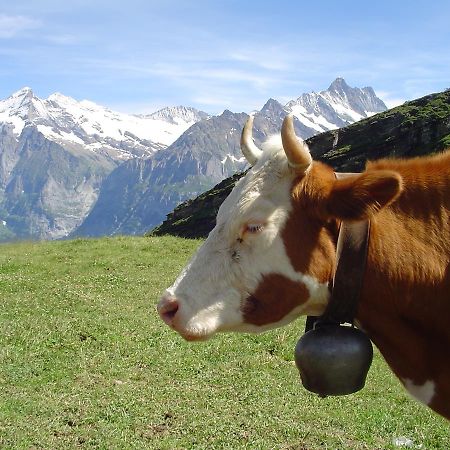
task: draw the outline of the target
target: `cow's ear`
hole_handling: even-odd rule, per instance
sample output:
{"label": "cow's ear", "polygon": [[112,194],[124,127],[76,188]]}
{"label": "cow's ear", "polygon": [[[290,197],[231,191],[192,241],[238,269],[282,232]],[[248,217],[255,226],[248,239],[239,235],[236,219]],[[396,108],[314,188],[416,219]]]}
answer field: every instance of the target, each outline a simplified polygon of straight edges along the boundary
{"label": "cow's ear", "polygon": [[386,170],[375,170],[353,176],[336,180],[328,198],[326,208],[328,214],[341,220],[345,220],[354,221],[367,219],[381,209],[394,201],[400,194],[402,190],[402,178],[397,172]]}

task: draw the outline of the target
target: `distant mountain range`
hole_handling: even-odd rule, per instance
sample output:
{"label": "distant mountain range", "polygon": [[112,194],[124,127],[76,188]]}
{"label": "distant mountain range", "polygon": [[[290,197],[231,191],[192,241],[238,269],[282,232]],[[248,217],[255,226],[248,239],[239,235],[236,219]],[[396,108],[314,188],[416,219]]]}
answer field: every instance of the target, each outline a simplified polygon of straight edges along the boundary
{"label": "distant mountain range", "polygon": [[65,237],[80,225],[95,204],[104,179],[126,160],[146,158],[169,145],[194,123],[209,117],[207,113],[184,107],[165,108],[153,114],[136,116],[117,113],[88,101],[78,101],[60,94],[54,94],[44,100],[39,99],[30,88],[24,88],[0,102],[0,240],[19,239],[51,239]]}
{"label": "distant mountain range", "polygon": [[[149,115],[129,115],[118,113],[88,101],[78,101],[60,94],[54,94],[44,100],[38,99],[30,88],[24,88],[0,103],[0,240],[21,239],[52,239],[70,236],[94,236],[120,234],[140,234],[159,223],[178,203],[198,195],[246,166],[239,147],[240,132],[248,114],[226,111],[217,117],[188,107],[166,108]],[[339,77],[323,92],[304,94],[283,106],[271,98],[255,116],[255,138],[257,142],[278,131],[285,115],[292,111],[297,118],[296,127],[298,135],[304,138],[329,130],[336,129],[385,110],[386,106],[375,94],[372,88],[351,88]]]}
{"label": "distant mountain range", "polygon": [[136,157],[147,157],[156,151],[167,147],[187,129],[197,121],[208,118],[208,114],[191,108],[181,107],[166,108],[149,115],[129,115],[112,111],[87,100],[79,102],[56,92],[44,100],[37,98],[31,89],[27,87],[15,93],[7,99],[0,102],[0,122],[12,124],[14,135],[19,136],[25,127],[34,126],[47,139],[64,146],[82,147],[95,153],[107,156],[114,160],[121,161]]}

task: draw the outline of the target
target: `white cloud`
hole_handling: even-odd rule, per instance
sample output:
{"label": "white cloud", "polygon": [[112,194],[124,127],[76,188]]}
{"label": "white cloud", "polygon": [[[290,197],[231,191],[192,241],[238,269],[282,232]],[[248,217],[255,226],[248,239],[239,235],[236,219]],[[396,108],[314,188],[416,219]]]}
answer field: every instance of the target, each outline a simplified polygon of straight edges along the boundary
{"label": "white cloud", "polygon": [[26,31],[40,27],[41,23],[37,20],[24,16],[15,16],[0,14],[0,38],[7,39],[12,38]]}

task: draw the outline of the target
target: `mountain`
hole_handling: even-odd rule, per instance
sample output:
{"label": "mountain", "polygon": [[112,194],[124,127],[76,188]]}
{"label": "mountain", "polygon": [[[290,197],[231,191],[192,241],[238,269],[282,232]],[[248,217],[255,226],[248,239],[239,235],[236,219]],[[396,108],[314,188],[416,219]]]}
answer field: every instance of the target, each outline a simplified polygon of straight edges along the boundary
{"label": "mountain", "polygon": [[[141,163],[128,161],[112,172],[104,182],[97,202],[83,223],[71,236],[95,236],[121,234],[140,234],[164,220],[165,216],[178,204],[186,199],[193,198],[209,189],[222,180],[246,168],[247,164],[240,151],[240,134],[248,115],[244,113],[235,113],[226,110],[221,115],[206,118],[195,123],[169,147],[156,153]],[[278,131],[286,114],[293,112],[297,118],[295,125],[297,134],[305,139],[326,130],[333,130],[387,109],[383,102],[376,96],[372,88],[350,88],[342,78],[337,78],[327,90],[317,93],[305,94],[283,106],[277,100],[269,99],[260,111],[255,113],[254,136],[257,144]]]}
{"label": "mountain", "polygon": [[[165,108],[148,115],[129,115],[116,112],[86,100],[78,101],[56,92],[45,99],[39,99],[30,88],[24,88],[0,102],[0,241],[14,239],[53,239],[79,235],[95,236],[117,234],[140,234],[164,220],[166,214],[182,201],[195,197],[229,176],[246,168],[246,162],[241,154],[239,142],[241,130],[248,114],[227,111],[215,116],[184,106]],[[306,94],[283,105],[271,98],[255,116],[255,138],[258,143],[278,131],[285,115],[292,111],[298,118],[295,125],[298,135],[306,138],[326,130],[335,129],[387,108],[370,88],[351,88],[339,77],[323,92]]]}
{"label": "mountain", "polygon": [[244,168],[246,164],[240,150],[240,131],[248,116],[243,113],[236,114],[226,110],[224,113],[196,123],[169,147],[156,153],[148,159],[139,161],[131,160],[124,163],[110,174],[104,181],[96,204],[83,223],[70,236],[96,236],[120,234],[141,234],[148,230],[149,225],[160,223],[174,206],[187,198],[195,197],[219,181]]}
{"label": "mountain", "polygon": [[148,116],[135,116],[118,113],[88,101],[78,101],[60,94],[53,94],[45,100],[38,98],[30,88],[24,88],[0,102],[0,241],[14,239],[50,239],[64,237],[80,225],[96,201],[103,181],[108,174],[125,161],[136,158],[145,158],[157,151],[165,148],[196,121],[208,118],[207,114],[191,108],[180,107],[164,109]]}
{"label": "mountain", "polygon": [[78,101],[58,93],[53,94],[44,100],[38,99],[30,88],[23,88],[5,100],[0,102],[0,122],[11,123],[14,128],[14,134],[19,135],[24,127],[32,125],[49,140],[65,146],[82,147],[95,153],[102,154],[116,161],[127,160],[134,157],[150,156],[153,152],[169,145],[195,122],[208,117],[206,113],[190,108],[181,107],[167,108],[149,115],[131,115],[115,112],[86,100]]}
{"label": "mountain", "polygon": [[[166,122],[170,124],[176,125],[180,128],[184,128],[183,131],[193,124],[203,119],[207,119],[209,116],[208,114],[191,107],[178,106],[176,107],[166,107],[149,115],[137,115],[139,117]],[[175,133],[171,133],[177,136],[183,134],[178,131]]]}
{"label": "mountain", "polygon": [[[433,94],[411,102],[338,130],[329,131],[310,138],[307,142],[314,159],[326,162],[340,172],[355,172],[363,170],[366,161],[389,157],[414,157],[450,149],[450,90],[441,93]],[[240,173],[223,181],[212,189],[199,196],[180,205],[171,212],[163,223],[154,229],[150,234],[159,235],[169,234],[191,238],[206,237],[214,226],[217,212],[221,204],[231,191],[237,181],[244,174]]]}
{"label": "mountain", "polygon": [[79,224],[94,202],[103,179],[116,166],[110,158],[80,148],[75,151],[48,139],[34,126],[25,126],[19,136],[15,136],[13,127],[8,124],[0,124],[0,218],[2,225],[0,232],[0,240],[13,239],[43,239],[63,237]]}
{"label": "mountain", "polygon": [[386,110],[386,105],[376,95],[371,87],[359,88],[352,88],[348,86],[343,78],[337,78],[329,87],[328,89],[319,93],[313,93],[304,94],[297,99],[290,102],[285,106],[286,111],[293,113],[305,127],[315,130],[315,134],[334,129],[343,127]]}

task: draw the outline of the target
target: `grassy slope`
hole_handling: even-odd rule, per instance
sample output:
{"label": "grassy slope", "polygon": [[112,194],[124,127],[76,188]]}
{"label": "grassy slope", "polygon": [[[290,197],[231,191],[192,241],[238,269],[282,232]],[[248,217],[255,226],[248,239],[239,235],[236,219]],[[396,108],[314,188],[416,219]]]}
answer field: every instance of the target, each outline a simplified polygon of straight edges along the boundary
{"label": "grassy slope", "polygon": [[302,388],[292,360],[293,349],[304,322],[299,321],[288,327],[261,335],[223,335],[203,344],[188,344],[164,326],[155,313],[155,304],[162,289],[171,283],[199,242],[166,237],[162,238],[123,238],[43,243],[4,244],[0,246],[0,392],[0,448],[49,448],[246,449],[358,449],[393,448],[392,438],[406,436],[425,449],[448,449],[450,440],[448,423],[408,398],[377,353],[365,390],[352,396],[320,399]]}

